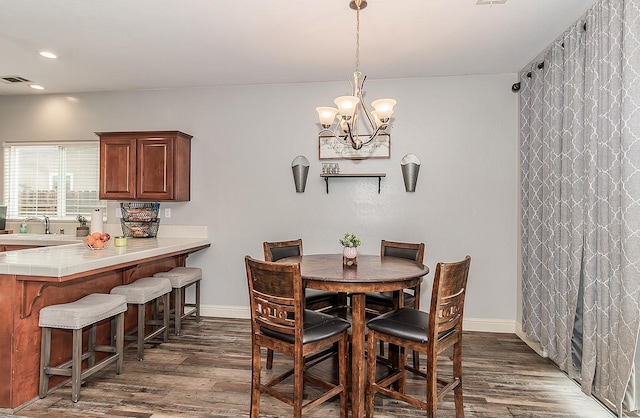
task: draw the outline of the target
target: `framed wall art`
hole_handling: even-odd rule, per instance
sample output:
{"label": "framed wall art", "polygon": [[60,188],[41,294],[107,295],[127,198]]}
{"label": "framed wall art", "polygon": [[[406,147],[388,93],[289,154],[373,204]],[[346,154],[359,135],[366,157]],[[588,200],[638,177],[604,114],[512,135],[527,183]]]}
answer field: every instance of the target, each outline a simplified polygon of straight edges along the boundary
{"label": "framed wall art", "polygon": [[[390,158],[390,134],[380,134],[370,143],[364,146],[359,150],[355,150],[349,145],[345,144],[338,140],[333,136],[319,136],[319,160],[338,159],[352,159],[356,160],[360,159],[379,158]],[[369,137],[365,135],[358,136],[364,141]]]}

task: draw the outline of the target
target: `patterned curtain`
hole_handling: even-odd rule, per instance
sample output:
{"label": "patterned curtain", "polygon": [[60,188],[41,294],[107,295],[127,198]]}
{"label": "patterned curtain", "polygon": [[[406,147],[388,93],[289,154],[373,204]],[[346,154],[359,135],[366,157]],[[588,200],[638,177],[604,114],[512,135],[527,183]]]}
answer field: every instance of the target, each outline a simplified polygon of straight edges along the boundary
{"label": "patterned curtain", "polygon": [[[640,0],[601,0],[544,53],[544,61],[524,70],[521,76],[521,196],[523,300],[523,329],[529,337],[537,339],[558,366],[580,382],[584,391],[612,402],[619,414],[632,371],[640,326]],[[576,331],[582,343],[578,347],[571,342]],[[571,357],[577,352],[581,361],[576,365]],[[576,322],[576,310],[581,321]]]}

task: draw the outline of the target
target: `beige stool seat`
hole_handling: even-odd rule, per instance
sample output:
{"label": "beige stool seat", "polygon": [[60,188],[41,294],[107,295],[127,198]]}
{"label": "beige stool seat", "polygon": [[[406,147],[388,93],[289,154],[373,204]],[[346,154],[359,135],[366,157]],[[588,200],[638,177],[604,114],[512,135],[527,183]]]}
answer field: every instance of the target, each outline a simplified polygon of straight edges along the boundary
{"label": "beige stool seat", "polygon": [[[176,267],[167,272],[154,273],[154,277],[163,277],[169,279],[174,290],[174,308],[172,312],[174,316],[175,334],[180,336],[181,328],[181,321],[190,315],[195,315],[196,322],[200,322],[200,284],[202,277],[202,269],[193,267]],[[190,286],[195,284],[195,303],[183,303],[184,291]],[[188,311],[183,308],[193,308]]]}
{"label": "beige stool seat", "polygon": [[[133,305],[137,305],[138,313],[137,327],[125,336],[125,340],[131,340],[136,341],[138,361],[144,360],[144,344],[162,334],[164,342],[168,341],[169,319],[170,293],[172,289],[170,281],[166,278],[154,277],[141,278],[130,284],[118,286],[113,288],[110,293],[124,296],[128,304]],[[146,320],[146,304],[153,301],[153,319]],[[158,303],[161,298],[163,301],[163,320],[158,320]],[[145,326],[150,325],[155,329],[148,334],[145,334]]]}
{"label": "beige stool seat", "polygon": [[[116,363],[116,373],[121,375],[123,363],[124,325],[124,313],[127,309],[126,298],[120,295],[102,294],[95,293],[84,297],[74,302],[48,306],[41,309],[39,316],[39,325],[42,329],[40,371],[39,398],[45,398],[48,391],[49,378],[51,375],[70,376],[72,384],[72,402],[78,402],[80,395],[80,388],[82,380],[101,370],[112,363]],[[50,367],[51,341],[51,332],[52,328],[68,330],[72,330],[73,336],[71,360],[56,367]],[[111,338],[110,346],[96,345],[96,326],[99,322],[111,318],[115,319],[115,334],[113,321],[111,325],[111,334],[116,336]],[[88,337],[87,352],[83,352],[82,334],[83,328],[91,326]],[[110,354],[95,364],[95,352],[103,352]],[[82,370],[82,362],[85,358],[87,362],[86,370]]]}

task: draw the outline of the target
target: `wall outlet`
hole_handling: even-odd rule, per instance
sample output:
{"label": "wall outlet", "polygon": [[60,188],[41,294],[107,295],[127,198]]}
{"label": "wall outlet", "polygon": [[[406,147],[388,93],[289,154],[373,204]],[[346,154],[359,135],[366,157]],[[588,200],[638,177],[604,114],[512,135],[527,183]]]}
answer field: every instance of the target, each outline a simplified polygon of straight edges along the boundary
{"label": "wall outlet", "polygon": [[122,218],[122,212],[120,207],[119,207],[115,209],[115,217],[118,219]]}
{"label": "wall outlet", "polygon": [[164,211],[164,217],[167,218],[171,218],[171,208],[165,208]]}

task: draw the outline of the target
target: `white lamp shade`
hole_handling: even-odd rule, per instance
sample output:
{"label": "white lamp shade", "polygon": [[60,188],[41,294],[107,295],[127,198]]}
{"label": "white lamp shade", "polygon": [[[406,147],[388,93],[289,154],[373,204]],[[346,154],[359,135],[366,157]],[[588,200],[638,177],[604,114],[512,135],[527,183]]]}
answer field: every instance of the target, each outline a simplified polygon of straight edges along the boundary
{"label": "white lamp shade", "polygon": [[317,107],[316,110],[318,113],[319,121],[322,126],[330,126],[332,125],[336,115],[338,113],[338,109],[331,107]]}
{"label": "white lamp shade", "polygon": [[358,97],[352,96],[340,96],[333,101],[338,106],[338,110],[342,118],[350,119],[354,115],[357,106],[360,101]]}
{"label": "white lamp shade", "polygon": [[393,99],[379,99],[372,102],[372,107],[374,107],[376,114],[379,119],[383,121],[390,118],[393,113],[393,109],[397,102]]}

